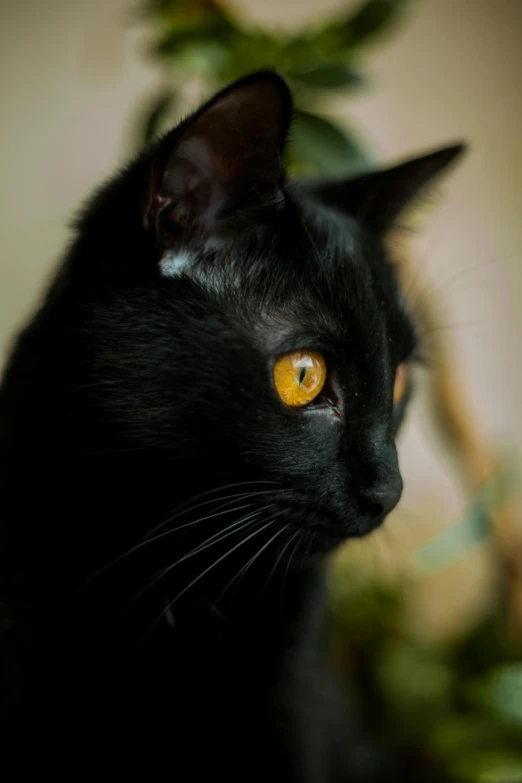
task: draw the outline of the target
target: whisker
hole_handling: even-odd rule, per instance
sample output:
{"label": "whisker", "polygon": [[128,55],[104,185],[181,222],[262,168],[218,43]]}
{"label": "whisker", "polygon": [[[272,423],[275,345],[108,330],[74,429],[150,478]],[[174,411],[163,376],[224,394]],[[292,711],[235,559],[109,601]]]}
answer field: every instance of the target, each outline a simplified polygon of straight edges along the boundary
{"label": "whisker", "polygon": [[476,319],[468,321],[456,322],[445,324],[435,324],[427,329],[421,330],[421,339],[424,340],[434,335],[438,335],[444,332],[455,332],[457,329],[462,330],[467,327],[468,331],[465,334],[474,336],[477,339],[482,339],[483,336],[474,332],[470,332],[469,327],[483,326],[480,320]]}
{"label": "whisker", "polygon": [[[238,580],[235,588],[234,593],[243,577],[246,573],[248,569],[253,563],[266,549],[288,526],[288,524],[276,532],[276,534],[264,545],[260,549],[248,562],[245,566],[244,565],[228,583],[219,595],[217,603],[219,604],[220,601],[223,596],[236,579]],[[271,521],[272,523],[276,521],[275,516]]]}
{"label": "whisker", "polygon": [[311,549],[311,546],[317,535],[317,533],[316,532],[312,532],[311,536],[308,541],[307,543],[307,547],[306,552],[309,553]]}
{"label": "whisker", "polygon": [[153,542],[161,539],[169,535],[196,525],[204,521],[217,518],[224,515],[238,512],[254,505],[253,503],[247,503],[240,506],[232,506],[228,502],[227,507],[219,506],[219,510],[209,515],[204,516],[185,524],[172,528],[144,541],[134,548],[137,549]]}
{"label": "whisker", "polygon": [[147,545],[152,543],[166,536],[188,527],[191,527],[204,521],[215,518],[227,513],[233,513],[247,508],[253,504],[250,503],[237,507],[228,508],[224,510],[198,519],[172,529],[152,537],[143,539],[137,544],[130,549],[118,556],[102,567],[84,582],[77,590],[77,592],[82,590],[96,578],[109,568]]}
{"label": "whisker", "polygon": [[[263,588],[260,594],[260,598],[262,596],[271,578],[275,572],[279,563],[280,563],[283,556],[289,545],[294,538],[296,534],[292,535],[294,536],[290,536],[282,548],[280,553],[274,564],[273,568],[272,568]],[[289,525],[287,525],[282,529],[287,529]]]}
{"label": "whisker", "polygon": [[421,286],[410,300],[414,309],[418,308],[422,309],[424,301],[435,296],[445,296],[447,291],[454,291],[455,283],[475,275],[479,272],[488,268],[492,268],[492,263],[488,261],[463,268],[458,268],[451,273],[442,277],[438,276],[436,280],[430,280],[424,279],[422,289]]}
{"label": "whisker", "polygon": [[[186,503],[179,506],[180,511],[175,511],[172,515],[165,519],[149,531],[147,536],[152,534],[162,527],[187,513],[188,513],[211,503],[237,498],[252,497],[258,496],[264,494],[269,494],[276,493],[281,490],[276,489],[274,490],[262,490],[258,492],[253,492],[238,493],[220,498],[212,498],[196,505],[188,505],[186,508]],[[236,486],[248,485],[252,483],[267,483],[274,484],[277,482],[263,482],[241,482],[235,485],[228,485],[228,487],[222,487],[218,489],[232,488]],[[190,502],[204,496],[209,493],[202,493],[193,498]]]}
{"label": "whisker", "polygon": [[288,560],[284,574],[281,592],[281,611],[283,619],[285,619],[284,606],[284,591],[288,572],[290,563],[296,552],[301,540],[301,532],[303,532],[299,530],[295,533],[293,538],[298,537],[296,544]]}
{"label": "whisker", "polygon": [[[170,609],[185,593],[221,562],[239,548],[268,527],[273,524],[272,520],[262,527],[256,530],[219,558],[195,578],[169,603],[166,609]],[[141,644],[146,637],[152,630],[164,614],[165,608],[151,625],[142,639]]]}
{"label": "whisker", "polygon": [[178,565],[195,555],[218,543],[250,525],[264,510],[260,509],[233,523],[224,529],[219,531],[204,542],[176,561],[160,571],[132,600],[127,608],[128,608],[146,592]]}

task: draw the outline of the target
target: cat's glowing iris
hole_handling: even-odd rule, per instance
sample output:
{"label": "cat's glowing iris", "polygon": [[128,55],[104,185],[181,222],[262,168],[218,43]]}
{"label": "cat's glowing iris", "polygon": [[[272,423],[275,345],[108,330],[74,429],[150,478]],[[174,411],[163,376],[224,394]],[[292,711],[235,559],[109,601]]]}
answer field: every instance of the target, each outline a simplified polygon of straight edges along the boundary
{"label": "cat's glowing iris", "polygon": [[403,398],[406,392],[408,385],[408,376],[406,363],[401,363],[397,368],[395,378],[393,396],[393,400],[394,404],[398,404]]}
{"label": "cat's glowing iris", "polygon": [[283,402],[292,407],[300,407],[306,405],[315,399],[321,391],[326,381],[327,372],[325,360],[319,352],[308,350],[294,352],[284,355],[276,361],[273,372],[275,387]]}

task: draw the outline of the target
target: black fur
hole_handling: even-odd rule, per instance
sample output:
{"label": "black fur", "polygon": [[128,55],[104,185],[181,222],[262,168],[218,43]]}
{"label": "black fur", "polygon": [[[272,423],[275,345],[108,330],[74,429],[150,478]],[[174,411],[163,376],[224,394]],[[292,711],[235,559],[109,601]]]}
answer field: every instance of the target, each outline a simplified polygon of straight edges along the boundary
{"label": "black fur", "polygon": [[[178,780],[293,781],[316,783],[392,779],[391,763],[374,750],[347,691],[340,687],[327,660],[325,554],[347,537],[364,535],[379,524],[401,493],[394,438],[404,411],[392,402],[396,366],[415,357],[416,337],[381,238],[401,207],[460,150],[456,147],[349,183],[286,182],[281,163],[291,112],[289,91],[276,75],[262,72],[232,85],[138,158],[93,198],[77,225],[73,244],[42,306],[17,341],[0,392],[1,522],[1,734],[20,767],[26,764],[72,781],[84,770]],[[272,379],[273,360],[285,352],[306,347],[324,352],[330,376],[323,393],[305,409],[288,409],[277,396]],[[189,261],[177,277],[161,275],[163,259],[183,252]]]}

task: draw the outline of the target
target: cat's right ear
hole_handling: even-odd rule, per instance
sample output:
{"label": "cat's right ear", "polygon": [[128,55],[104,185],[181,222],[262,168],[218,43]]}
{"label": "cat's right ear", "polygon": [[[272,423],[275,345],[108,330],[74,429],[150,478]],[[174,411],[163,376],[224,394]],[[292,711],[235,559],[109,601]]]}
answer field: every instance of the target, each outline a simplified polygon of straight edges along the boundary
{"label": "cat's right ear", "polygon": [[218,94],[159,143],[157,156],[152,165],[143,211],[143,223],[147,230],[155,229],[164,242],[178,243],[227,237],[251,215],[279,209],[283,201],[281,186],[284,174],[282,160],[292,109],[291,97],[285,82],[275,73],[269,71],[253,74],[231,85]]}
{"label": "cat's right ear", "polygon": [[382,234],[392,227],[404,210],[462,155],[466,148],[465,144],[459,143],[404,162],[390,168],[373,171],[355,178],[332,180],[305,182],[301,185],[328,206],[357,218],[371,230]]}

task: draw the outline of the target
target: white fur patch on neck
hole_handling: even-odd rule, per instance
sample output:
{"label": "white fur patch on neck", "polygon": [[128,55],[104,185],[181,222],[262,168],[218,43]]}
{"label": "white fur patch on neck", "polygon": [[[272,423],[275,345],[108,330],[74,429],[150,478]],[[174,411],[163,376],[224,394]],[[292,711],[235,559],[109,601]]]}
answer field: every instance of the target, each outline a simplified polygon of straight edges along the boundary
{"label": "white fur patch on neck", "polygon": [[160,260],[159,265],[162,276],[170,278],[174,278],[179,276],[186,271],[193,259],[186,251],[181,250],[173,254],[169,254]]}

